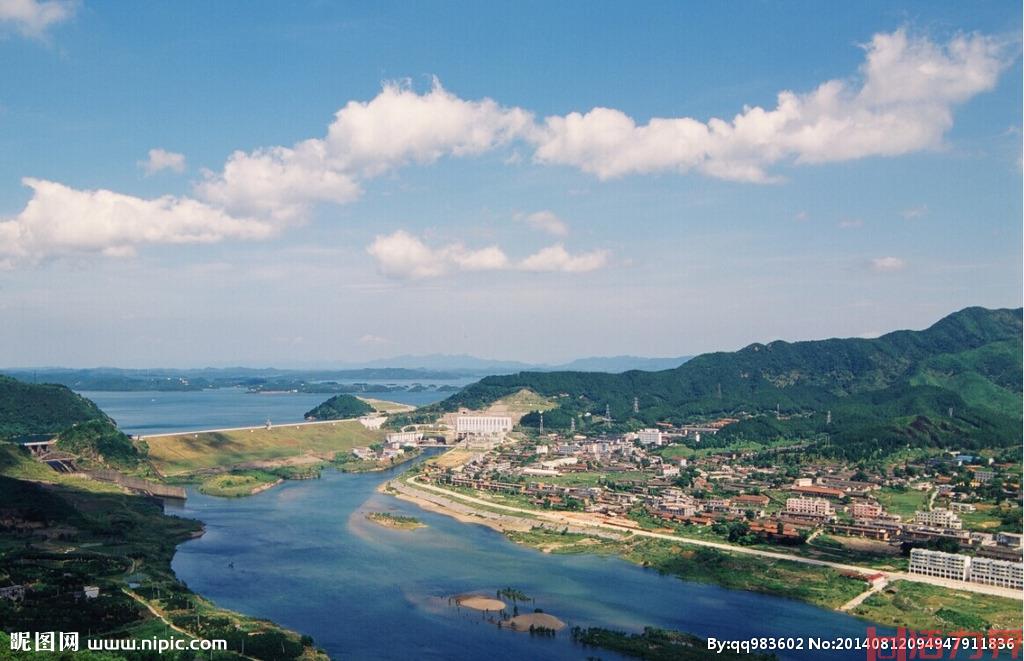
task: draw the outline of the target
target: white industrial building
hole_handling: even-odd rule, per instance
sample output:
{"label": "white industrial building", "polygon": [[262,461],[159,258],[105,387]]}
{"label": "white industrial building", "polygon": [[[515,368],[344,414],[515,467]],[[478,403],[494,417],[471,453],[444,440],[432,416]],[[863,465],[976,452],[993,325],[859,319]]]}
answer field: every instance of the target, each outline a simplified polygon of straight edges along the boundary
{"label": "white industrial building", "polygon": [[422,440],[423,436],[422,432],[414,431],[404,431],[402,432],[396,432],[388,433],[386,439],[388,444],[407,445],[416,445]]}
{"label": "white industrial building", "polygon": [[466,435],[502,435],[512,430],[512,419],[508,416],[483,416],[461,415],[456,418],[456,433]]}

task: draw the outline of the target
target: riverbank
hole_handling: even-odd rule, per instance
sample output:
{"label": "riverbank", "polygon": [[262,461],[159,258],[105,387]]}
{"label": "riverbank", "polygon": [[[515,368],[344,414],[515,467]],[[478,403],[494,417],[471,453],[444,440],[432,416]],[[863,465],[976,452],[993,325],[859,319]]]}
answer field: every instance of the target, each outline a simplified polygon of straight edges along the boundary
{"label": "riverbank", "polygon": [[[550,553],[594,553],[613,554],[640,565],[690,581],[712,583],[729,588],[789,597],[831,610],[839,610],[869,588],[856,567],[838,568],[812,560],[744,549],[718,548],[724,546],[636,530],[624,530],[614,538],[607,535],[609,525],[586,525],[586,520],[560,512],[524,512],[432,487],[396,480],[388,484],[389,493],[427,509],[453,517],[462,522],[485,525],[506,535],[510,540]],[[914,577],[894,573],[890,584],[849,611],[853,615],[888,626],[909,626],[916,629],[958,630],[967,622],[998,628],[1020,628],[1020,600],[910,582]],[[927,594],[928,599],[910,600],[906,595]]]}
{"label": "riverbank", "polygon": [[[179,544],[202,535],[202,525],[198,521],[165,515],[157,499],[114,493],[92,493],[60,485],[48,485],[0,477],[0,498],[4,512],[4,533],[0,538],[0,573],[8,584],[23,586],[27,597],[19,602],[0,600],[0,619],[7,629],[17,631],[75,631],[92,638],[168,638],[172,635],[228,641],[228,651],[219,652],[216,659],[228,661],[254,657],[288,659],[326,660],[326,654],[315,649],[310,638],[268,622],[220,608],[190,590],[175,576],[170,564]],[[86,585],[95,590],[96,597],[82,599]]]}

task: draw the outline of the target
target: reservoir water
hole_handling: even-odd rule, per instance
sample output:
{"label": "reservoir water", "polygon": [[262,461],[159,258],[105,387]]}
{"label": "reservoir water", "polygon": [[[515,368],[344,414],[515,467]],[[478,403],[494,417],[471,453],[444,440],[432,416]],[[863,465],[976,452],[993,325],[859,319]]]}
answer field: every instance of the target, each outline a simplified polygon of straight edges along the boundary
{"label": "reservoir water", "polygon": [[[448,596],[474,591],[492,595],[505,585],[519,589],[536,600],[524,613],[537,606],[574,626],[601,626],[640,632],[644,626],[665,627],[722,639],[780,636],[864,637],[868,622],[791,600],[681,581],[615,558],[586,555],[550,555],[512,543],[489,528],[461,523],[374,491],[391,474],[345,474],[327,470],[319,481],[290,482],[248,499],[218,499],[191,490],[186,504],[171,513],[197,518],[206,524],[205,536],[181,545],[172,563],[176,573],[189,587],[224,607],[271,620],[312,636],[333,658],[352,659],[619,659],[615,653],[574,645],[567,629],[550,639],[500,629],[484,621],[480,613],[450,606]],[[367,511],[391,511],[417,517],[429,527],[409,532],[384,528],[365,519]],[[864,659],[864,652],[801,652],[779,653],[781,659]]]}
{"label": "reservoir water", "polygon": [[[229,427],[259,426],[269,419],[274,423],[302,422],[304,413],[329,398],[330,394],[284,392],[263,394],[250,393],[241,388],[223,388],[200,391],[80,391],[82,395],[90,399],[115,420],[123,431],[130,434],[147,434]],[[366,396],[420,406],[444,399],[452,393],[432,389],[419,391],[402,390],[390,392],[366,393]],[[438,385],[465,386],[470,380],[438,382]]]}

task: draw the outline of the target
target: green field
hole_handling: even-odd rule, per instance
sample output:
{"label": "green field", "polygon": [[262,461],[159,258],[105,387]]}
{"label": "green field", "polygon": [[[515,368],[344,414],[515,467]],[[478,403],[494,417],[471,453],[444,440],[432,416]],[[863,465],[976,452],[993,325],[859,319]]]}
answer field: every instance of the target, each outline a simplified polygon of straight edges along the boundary
{"label": "green field", "polygon": [[255,489],[268,486],[283,478],[277,475],[262,471],[242,471],[216,475],[205,479],[200,486],[200,491],[208,495],[223,497],[241,497],[251,495]]}
{"label": "green field", "polygon": [[981,632],[991,627],[999,629],[1020,629],[1022,624],[1021,601],[993,596],[951,590],[926,584],[898,581],[879,593],[870,597],[862,604],[853,610],[853,614],[884,624],[903,625],[920,630],[937,629],[948,632],[962,630]]}
{"label": "green field", "polygon": [[261,428],[246,430],[152,437],[144,438],[149,447],[149,457],[154,466],[165,476],[182,475],[205,469],[230,467],[255,462],[271,462],[306,457],[330,460],[338,452],[349,452],[353,447],[366,446],[381,441],[386,433],[380,431],[368,430],[356,421],[339,421],[327,424],[273,427],[269,430]]}
{"label": "green field", "polygon": [[887,488],[883,488],[877,492],[877,499],[887,512],[901,516],[905,519],[914,517],[915,511],[926,511],[930,497],[930,492],[908,489],[904,491]]}

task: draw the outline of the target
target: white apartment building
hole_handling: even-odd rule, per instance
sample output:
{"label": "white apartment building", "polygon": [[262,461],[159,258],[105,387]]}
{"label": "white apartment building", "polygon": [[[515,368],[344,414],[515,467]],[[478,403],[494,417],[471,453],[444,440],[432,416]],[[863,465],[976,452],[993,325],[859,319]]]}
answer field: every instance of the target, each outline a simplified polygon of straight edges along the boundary
{"label": "white apartment building", "polygon": [[1024,563],[955,554],[916,548],[911,550],[909,572],[954,580],[967,581],[1019,590],[1024,588]]}
{"label": "white apartment building", "polygon": [[386,439],[388,444],[409,445],[414,445],[421,441],[423,437],[422,432],[412,431],[408,431],[406,432],[396,432],[388,433]]}
{"label": "white apartment building", "polygon": [[512,419],[508,416],[483,416],[461,415],[456,418],[456,433],[461,434],[488,435],[495,435],[507,433],[512,429]]}
{"label": "white apartment building", "polygon": [[962,521],[955,513],[943,508],[937,508],[929,512],[919,511],[915,513],[914,522],[915,524],[947,529],[962,529]]}
{"label": "white apartment building", "polygon": [[820,498],[788,498],[786,502],[786,513],[791,514],[828,517],[834,515],[834,510],[831,503],[828,500]]}
{"label": "white apartment building", "polygon": [[643,445],[650,445],[661,446],[663,443],[663,435],[661,431],[657,429],[646,428],[639,431],[638,434],[638,441]]}
{"label": "white apartment building", "polygon": [[876,518],[882,515],[883,511],[882,507],[878,503],[857,502],[852,504],[850,508],[851,514],[854,518]]}
{"label": "white apartment building", "polygon": [[953,554],[925,549],[915,548],[911,550],[911,556],[909,568],[910,573],[914,573],[948,579],[964,581],[968,580],[971,558],[965,555]]}
{"label": "white apartment building", "polygon": [[972,557],[970,561],[970,581],[978,583],[1021,590],[1024,586],[1024,563],[979,557]]}

